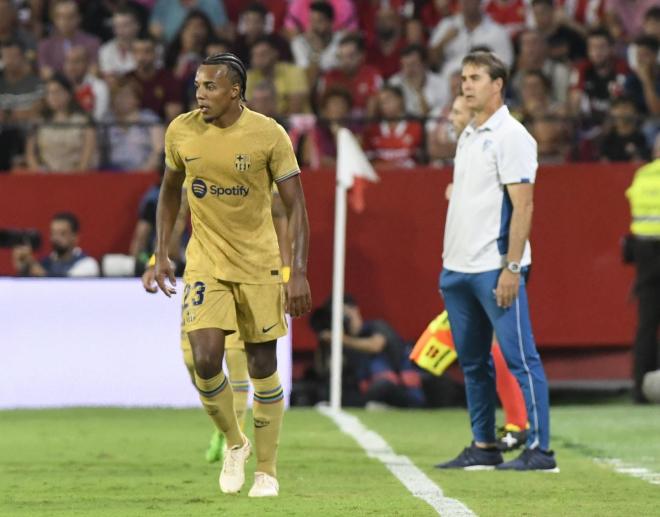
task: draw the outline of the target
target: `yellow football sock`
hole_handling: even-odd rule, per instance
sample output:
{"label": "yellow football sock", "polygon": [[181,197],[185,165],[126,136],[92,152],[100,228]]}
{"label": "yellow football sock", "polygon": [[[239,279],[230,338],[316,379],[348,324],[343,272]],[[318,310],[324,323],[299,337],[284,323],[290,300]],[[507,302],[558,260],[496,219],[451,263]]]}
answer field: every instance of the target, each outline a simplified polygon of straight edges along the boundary
{"label": "yellow football sock", "polygon": [[235,349],[226,349],[226,359],[230,384],[232,389],[234,408],[239,426],[243,430],[244,428],[248,397],[249,387],[249,378],[246,352],[242,349]]}
{"label": "yellow football sock", "polygon": [[223,371],[209,379],[202,379],[195,371],[195,383],[200,395],[200,399],[206,411],[218,429],[225,434],[227,442],[229,448],[243,444],[242,434],[239,427],[233,405],[233,397],[231,387]]}
{"label": "yellow football sock", "polygon": [[284,409],[284,397],[278,373],[276,372],[269,377],[262,379],[251,379],[254,389],[253,413],[255,430],[255,440],[257,463],[256,472],[264,472],[272,476],[276,476],[276,470],[277,450]]}
{"label": "yellow football sock", "polygon": [[190,376],[192,384],[195,384],[195,374],[193,357],[191,347],[185,348],[182,347],[182,351],[184,363]]}

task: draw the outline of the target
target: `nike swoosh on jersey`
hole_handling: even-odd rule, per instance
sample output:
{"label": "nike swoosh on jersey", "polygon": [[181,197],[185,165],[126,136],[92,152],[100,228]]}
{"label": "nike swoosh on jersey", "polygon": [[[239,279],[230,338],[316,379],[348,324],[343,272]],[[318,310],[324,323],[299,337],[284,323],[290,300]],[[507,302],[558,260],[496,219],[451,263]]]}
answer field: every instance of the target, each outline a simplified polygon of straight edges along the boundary
{"label": "nike swoosh on jersey", "polygon": [[185,162],[188,162],[196,160],[201,158],[201,156],[196,156],[198,157],[186,157],[184,158]]}
{"label": "nike swoosh on jersey", "polygon": [[262,327],[262,331],[263,333],[267,333],[269,331],[277,325],[277,323],[271,326],[266,328],[267,327]]}

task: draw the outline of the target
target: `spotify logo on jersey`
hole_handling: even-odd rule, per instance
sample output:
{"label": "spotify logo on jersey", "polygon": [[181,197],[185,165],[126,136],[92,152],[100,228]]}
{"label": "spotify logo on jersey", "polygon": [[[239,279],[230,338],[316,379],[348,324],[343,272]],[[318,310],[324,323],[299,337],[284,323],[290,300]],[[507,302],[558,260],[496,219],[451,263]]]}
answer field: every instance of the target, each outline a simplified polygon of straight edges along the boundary
{"label": "spotify logo on jersey", "polygon": [[199,179],[195,179],[192,183],[191,189],[195,197],[202,199],[207,193],[207,188],[206,184],[203,180]]}

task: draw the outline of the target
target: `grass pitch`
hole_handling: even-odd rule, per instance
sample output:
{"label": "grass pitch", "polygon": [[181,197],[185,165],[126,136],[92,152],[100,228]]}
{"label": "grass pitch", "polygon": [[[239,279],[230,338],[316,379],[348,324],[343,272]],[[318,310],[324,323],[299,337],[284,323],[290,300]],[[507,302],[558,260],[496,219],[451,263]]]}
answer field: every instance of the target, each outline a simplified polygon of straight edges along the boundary
{"label": "grass pitch", "polygon": [[[212,427],[201,410],[175,410],[69,409],[0,412],[0,515],[9,517],[36,516],[171,516],[243,515],[330,516],[436,516],[432,508],[413,496],[378,461],[369,459],[351,438],[341,433],[330,420],[313,410],[291,410],[286,414],[280,450],[279,473],[281,495],[278,499],[254,500],[247,498],[255,460],[248,462],[246,489],[238,496],[221,495],[217,483],[219,465],[207,465],[202,458]],[[660,486],[620,474],[594,461],[594,457],[617,458],[660,474],[660,409],[617,405],[560,407],[552,409],[553,443],[562,473],[558,474],[493,472],[447,472],[432,469],[433,463],[455,456],[469,441],[468,417],[463,410],[363,412],[353,411],[366,426],[382,435],[397,452],[408,456],[452,497],[460,500],[480,516],[551,516],[651,516],[660,514]]]}

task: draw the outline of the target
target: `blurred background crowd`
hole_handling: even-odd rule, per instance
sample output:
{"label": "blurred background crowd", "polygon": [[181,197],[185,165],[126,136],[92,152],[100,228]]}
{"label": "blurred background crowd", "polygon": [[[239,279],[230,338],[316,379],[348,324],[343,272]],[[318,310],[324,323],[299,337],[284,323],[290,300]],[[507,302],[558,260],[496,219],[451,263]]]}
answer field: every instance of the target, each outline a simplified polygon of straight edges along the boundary
{"label": "blurred background crowd", "polygon": [[641,161],[649,159],[660,127],[660,5],[654,0],[297,0],[0,0],[0,172],[22,172],[156,171],[162,167],[163,133],[170,119],[195,107],[194,73],[202,59],[210,54],[232,50],[249,66],[247,102],[251,108],[279,120],[289,132],[301,163],[309,169],[334,165],[336,155],[334,133],[341,124],[355,130],[370,158],[382,168],[403,168],[423,164],[443,166],[452,161],[456,138],[446,117],[460,88],[460,59],[473,48],[487,48],[496,52],[512,68],[506,103],[538,141],[540,163],[562,163],[568,161]]}

